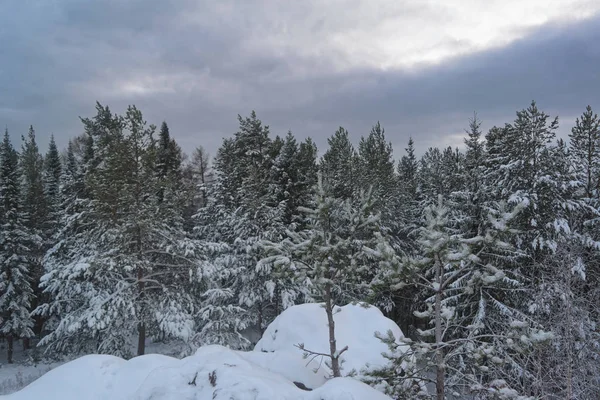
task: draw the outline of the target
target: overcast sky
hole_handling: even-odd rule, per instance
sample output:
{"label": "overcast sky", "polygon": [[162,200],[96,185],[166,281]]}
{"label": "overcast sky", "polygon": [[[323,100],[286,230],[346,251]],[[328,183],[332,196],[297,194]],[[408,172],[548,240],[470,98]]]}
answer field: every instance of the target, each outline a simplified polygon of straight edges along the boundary
{"label": "overcast sky", "polygon": [[44,151],[51,132],[61,146],[82,130],[78,116],[93,116],[96,99],[121,113],[129,103],[137,105],[150,123],[168,122],[172,133],[187,152],[201,144],[214,154],[224,136],[229,136],[237,130],[237,114],[248,115],[253,108],[275,135],[291,130],[299,137],[312,136],[323,149],[327,138],[341,125],[348,129],[355,142],[380,120],[399,157],[409,137],[413,135],[419,150],[432,146],[459,145],[470,116],[477,111],[486,128],[514,120],[515,113],[535,99],[542,110],[560,117],[562,136],[568,132],[574,120],[588,104],[600,112],[600,1],[596,0],[304,0],[300,1],[282,0],[0,0],[0,120],[17,140],[33,124]]}

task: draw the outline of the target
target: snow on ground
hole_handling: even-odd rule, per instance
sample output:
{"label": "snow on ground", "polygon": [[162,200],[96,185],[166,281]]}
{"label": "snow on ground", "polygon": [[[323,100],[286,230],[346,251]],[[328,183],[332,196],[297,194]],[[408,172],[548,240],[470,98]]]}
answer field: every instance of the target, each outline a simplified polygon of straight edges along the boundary
{"label": "snow on ground", "polygon": [[0,396],[4,400],[24,400],[35,399],[78,400],[84,398],[90,400],[148,399],[209,400],[340,400],[384,400],[389,398],[366,385],[351,378],[340,378],[329,380],[322,386],[312,391],[305,391],[298,388],[289,380],[280,375],[262,368],[246,359],[238,352],[214,345],[202,347],[192,356],[181,359],[158,355],[145,355],[126,361],[120,358],[106,355],[88,355],[63,365],[49,372],[19,392],[6,396]]}
{"label": "snow on ground", "polygon": [[[360,374],[361,370],[386,365],[388,361],[380,353],[388,351],[388,346],[375,337],[374,333],[378,331],[385,335],[388,330],[392,331],[397,340],[405,337],[396,323],[384,316],[378,308],[359,304],[349,304],[334,309],[335,334],[338,352],[348,345],[348,350],[342,354],[342,374],[348,374],[353,370]],[[255,346],[255,352],[274,352],[272,358],[277,359],[280,353],[285,359],[299,357],[305,366],[312,358],[303,359],[302,352],[295,346],[303,342],[306,350],[329,354],[329,337],[327,319],[325,311],[321,304],[310,303],[291,307],[278,316],[267,328],[262,338]],[[312,378],[311,383],[305,382],[306,386],[313,387],[315,383],[322,383],[331,373],[319,356],[309,363],[309,370],[319,368],[317,376]],[[302,381],[299,375],[297,381]]]}
{"label": "snow on ground", "polygon": [[41,351],[35,347],[36,342],[32,341],[30,349],[24,350],[22,341],[15,341],[14,345],[13,364],[8,364],[6,359],[7,353],[7,344],[4,339],[0,339],[0,395],[14,392],[19,390],[54,368],[64,363],[64,361],[52,360],[44,359]]}
{"label": "snow on ground", "polygon": [[[328,330],[325,310],[318,304],[305,304],[288,308],[269,326],[252,352],[234,351],[221,346],[204,346],[193,355],[182,359],[158,354],[149,354],[128,360],[106,355],[87,355],[53,369],[20,391],[7,396],[0,396],[1,400],[52,399],[62,400],[77,399],[167,399],[226,400],[267,399],[333,400],[390,399],[352,377],[328,379],[331,373],[320,356],[310,362],[295,345],[303,342],[308,349],[328,354]],[[394,322],[388,319],[375,307],[364,307],[360,305],[336,306],[335,322],[338,348],[350,347],[343,355],[343,373],[358,372],[367,367],[381,366],[388,361],[381,355],[388,347],[373,336],[376,331],[384,333],[391,330],[398,339],[403,337],[401,330]],[[179,352],[182,344],[167,344],[150,345],[148,350],[175,355]],[[313,391],[303,391],[293,383],[298,381]]]}
{"label": "snow on ground", "polygon": [[56,363],[25,364],[4,364],[0,365],[0,395],[14,392],[26,386],[54,368],[55,368],[63,363],[58,362]]}
{"label": "snow on ground", "polygon": [[[77,357],[72,355],[62,360],[55,360],[49,359],[44,356],[44,348],[36,348],[34,343],[30,350],[23,350],[22,342],[20,341],[15,343],[14,364],[7,364],[6,359],[6,343],[0,341],[0,395],[5,395],[18,391],[51,370]],[[146,354],[161,354],[176,357],[180,357],[184,352],[189,351],[189,348],[184,342],[175,340],[167,342],[153,342],[147,340]],[[132,352],[137,345],[137,337],[132,337]]]}

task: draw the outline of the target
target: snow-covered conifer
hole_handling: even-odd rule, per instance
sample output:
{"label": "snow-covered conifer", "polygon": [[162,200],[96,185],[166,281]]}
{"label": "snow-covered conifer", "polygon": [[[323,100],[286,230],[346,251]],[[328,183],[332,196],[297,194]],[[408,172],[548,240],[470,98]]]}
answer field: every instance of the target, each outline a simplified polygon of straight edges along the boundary
{"label": "snow-covered conifer", "polygon": [[31,234],[26,225],[26,216],[21,195],[18,156],[12,145],[7,130],[0,148],[0,316],[0,332],[7,340],[7,363],[13,363],[13,347],[15,339],[26,338],[33,336],[33,329],[34,322],[30,315],[30,309],[34,296],[32,287],[31,264],[31,253],[34,246],[39,245],[39,237]]}

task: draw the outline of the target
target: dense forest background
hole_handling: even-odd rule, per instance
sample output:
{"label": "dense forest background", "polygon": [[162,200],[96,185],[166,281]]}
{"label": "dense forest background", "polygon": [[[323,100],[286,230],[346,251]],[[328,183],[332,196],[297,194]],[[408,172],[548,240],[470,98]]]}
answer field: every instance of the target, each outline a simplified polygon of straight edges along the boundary
{"label": "dense forest background", "polygon": [[[6,131],[0,150],[0,333],[7,340],[9,361],[17,339],[27,347],[32,337],[47,356],[105,352],[126,357],[144,353],[147,340],[182,340],[192,350],[203,344],[221,344],[244,350],[280,312],[295,303],[322,301],[329,316],[335,306],[362,300],[379,307],[404,330],[410,351],[404,351],[383,332],[379,336],[390,345],[390,367],[370,374],[369,382],[399,399],[422,395],[423,382],[435,381],[437,395],[469,392],[480,398],[514,398],[522,395],[543,398],[594,399],[600,391],[599,282],[600,121],[589,106],[574,123],[568,142],[556,138],[558,122],[531,104],[511,122],[482,133],[477,116],[467,122],[464,148],[430,148],[418,159],[412,138],[397,163],[379,122],[355,146],[342,126],[331,136],[321,158],[312,139],[298,141],[291,132],[275,137],[254,113],[239,118],[239,131],[224,140],[213,160],[201,146],[187,156],[171,136],[166,122],[159,127],[147,124],[140,110],[131,105],[122,116],[97,103],[95,117],[82,118],[83,130],[61,153],[53,140],[43,156],[38,148],[33,126],[17,151]],[[348,373],[336,361],[340,349],[331,352],[332,375]]]}

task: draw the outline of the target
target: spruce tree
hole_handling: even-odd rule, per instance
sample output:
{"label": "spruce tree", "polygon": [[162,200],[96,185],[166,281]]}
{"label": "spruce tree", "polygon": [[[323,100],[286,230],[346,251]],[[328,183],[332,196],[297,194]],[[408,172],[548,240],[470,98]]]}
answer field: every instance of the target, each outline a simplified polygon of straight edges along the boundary
{"label": "spruce tree", "polygon": [[485,145],[482,139],[481,122],[475,113],[473,117],[469,122],[469,129],[465,132],[469,135],[464,140],[466,149],[464,167],[464,175],[465,189],[461,196],[461,200],[465,222],[462,228],[463,232],[470,236],[475,236],[481,234],[483,230],[485,222],[484,203],[486,201],[485,192],[486,191],[484,179],[485,157]]}
{"label": "spruce tree", "polygon": [[[301,206],[310,207],[314,206],[313,202],[318,178],[317,151],[317,146],[311,138],[307,138],[306,140],[300,143],[297,158],[297,166],[298,170],[297,177],[297,195],[296,204]],[[297,224],[298,229],[304,229],[308,223],[306,216],[297,209],[294,209],[294,219]]]}
{"label": "spruce tree", "polygon": [[220,286],[221,290],[231,289],[235,295],[221,297],[220,304],[227,299],[232,300],[231,307],[239,306],[246,310],[244,324],[256,327],[260,333],[277,313],[293,303],[283,298],[288,292],[284,289],[285,283],[273,274],[272,266],[266,265],[257,269],[257,264],[264,256],[263,241],[268,240],[279,240],[285,231],[284,217],[286,208],[286,200],[281,196],[284,195],[282,169],[277,165],[286,142],[279,138],[271,139],[268,127],[252,112],[250,116],[245,118],[238,116],[239,129],[233,137],[224,140],[215,160],[215,181],[210,187],[207,206],[202,208],[198,214],[196,230],[201,240],[213,241],[217,238],[229,247],[229,256],[241,271],[224,286]]}
{"label": "spruce tree", "polygon": [[395,219],[392,215],[391,203],[395,196],[396,179],[393,155],[392,144],[386,140],[385,131],[378,122],[372,129],[368,136],[360,139],[358,151],[358,163],[360,167],[360,190],[365,191],[372,190],[375,206],[375,211],[382,213],[382,222],[386,227],[396,230]]}
{"label": "spruce tree", "polygon": [[181,202],[182,180],[183,171],[182,168],[182,159],[183,157],[181,149],[173,138],[171,138],[167,123],[163,121],[159,134],[158,140],[156,144],[156,155],[155,168],[158,180],[159,189],[158,196],[158,202],[163,201],[165,196],[170,196],[172,201]]}
{"label": "spruce tree", "polygon": [[397,168],[398,182],[397,190],[396,209],[395,215],[401,220],[401,226],[399,230],[396,234],[398,238],[398,246],[401,251],[408,253],[414,248],[413,244],[414,240],[411,234],[419,225],[421,210],[420,203],[421,199],[419,183],[419,163],[415,154],[414,142],[411,137],[408,142],[408,146],[405,150],[406,154],[402,156]]}
{"label": "spruce tree", "polygon": [[[400,255],[407,256],[414,255],[417,250],[417,230],[421,225],[422,204],[419,183],[419,163],[415,154],[414,142],[411,137],[405,150],[406,154],[401,157],[397,167],[397,185],[395,189],[396,197],[393,201],[394,212],[393,214],[396,219],[396,228],[392,232],[391,240],[395,250]],[[411,335],[417,322],[413,314],[417,307],[418,291],[415,286],[407,286],[401,291],[392,291],[388,285],[380,284],[376,289],[378,297],[376,304],[386,312],[402,329],[405,334]]]}
{"label": "spruce tree", "polygon": [[48,245],[52,245],[52,238],[57,231],[60,209],[60,182],[62,174],[62,167],[57,147],[52,134],[50,140],[49,147],[44,162],[44,193],[47,206],[47,217],[44,228],[43,237],[49,242]]}
{"label": "spruce tree", "polygon": [[419,172],[419,186],[421,190],[421,194],[426,204],[433,204],[439,195],[448,196],[449,194],[446,189],[446,175],[443,166],[443,155],[439,148],[435,147],[436,148],[430,147],[420,159]]}
{"label": "spruce tree", "polygon": [[[50,224],[54,216],[50,215],[49,201],[46,197],[45,188],[45,171],[44,160],[38,149],[34,128],[30,126],[27,137],[22,137],[22,148],[19,161],[20,165],[24,212],[27,217],[25,222],[28,232],[32,235],[40,237],[42,241],[30,244],[31,255],[27,258],[30,263],[29,269],[36,300],[42,298],[39,282],[43,274],[42,261],[45,252],[52,244]],[[24,347],[29,348],[29,339],[24,339]],[[33,305],[37,307],[37,300]]]}
{"label": "spruce tree", "polygon": [[349,138],[348,131],[341,126],[328,140],[329,147],[323,156],[320,162],[320,170],[322,174],[323,184],[325,189],[328,194],[336,198],[343,199],[353,199],[357,191],[357,154]]}
{"label": "spruce tree", "polygon": [[273,178],[272,189],[275,193],[276,201],[286,204],[283,218],[284,225],[291,225],[297,206],[296,202],[298,198],[296,191],[298,183],[298,172],[297,160],[299,148],[298,143],[290,130],[285,138],[283,145],[279,154],[274,163],[272,170]]}
{"label": "spruce tree", "polygon": [[33,337],[33,329],[34,322],[30,315],[30,309],[34,296],[32,287],[31,262],[30,257],[34,245],[39,244],[39,238],[31,234],[26,225],[26,215],[20,185],[20,174],[18,162],[18,156],[12,145],[6,130],[0,150],[0,298],[0,332],[7,340],[7,363],[13,363],[13,348],[15,339]]}
{"label": "spruce tree", "polygon": [[24,202],[28,216],[28,228],[37,234],[42,232],[42,227],[46,220],[47,216],[47,206],[44,194],[44,161],[37,145],[35,131],[31,125],[27,137],[23,137],[23,143],[20,157],[20,161],[23,178],[22,177],[23,186]]}
{"label": "spruce tree", "polygon": [[288,226],[302,224],[302,215],[298,212],[298,208],[302,206],[307,206],[311,200],[313,187],[316,182],[316,147],[313,142],[309,139],[299,145],[292,133],[288,132],[280,151],[274,162],[273,169],[273,190],[276,194],[276,201],[283,203],[285,209],[283,219],[283,223]]}

